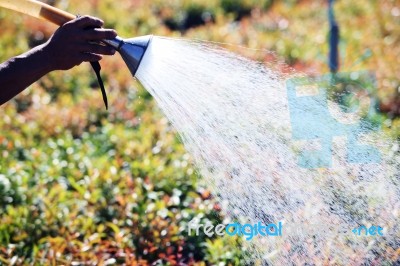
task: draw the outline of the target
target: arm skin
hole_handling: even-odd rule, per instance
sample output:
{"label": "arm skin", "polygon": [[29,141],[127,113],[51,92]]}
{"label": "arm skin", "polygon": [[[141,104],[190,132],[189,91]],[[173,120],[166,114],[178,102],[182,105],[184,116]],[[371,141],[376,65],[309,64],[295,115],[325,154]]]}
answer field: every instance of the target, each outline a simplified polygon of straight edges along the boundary
{"label": "arm skin", "polygon": [[102,60],[102,55],[112,55],[116,53],[113,48],[95,43],[104,39],[114,39],[117,35],[114,30],[106,29],[102,29],[103,21],[93,17],[85,16],[69,22],[60,27],[46,43],[36,47],[29,51],[21,55],[12,58],[0,65],[0,105],[4,104],[33,83],[48,73],[57,70],[66,70],[85,62],[90,62]]}

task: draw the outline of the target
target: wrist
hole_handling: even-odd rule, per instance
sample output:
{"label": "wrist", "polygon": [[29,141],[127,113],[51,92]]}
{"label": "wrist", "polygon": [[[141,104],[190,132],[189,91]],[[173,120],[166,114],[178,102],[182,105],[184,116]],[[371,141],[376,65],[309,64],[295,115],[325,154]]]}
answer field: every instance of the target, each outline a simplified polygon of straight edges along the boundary
{"label": "wrist", "polygon": [[48,72],[51,72],[57,70],[57,65],[54,59],[54,55],[52,52],[52,50],[50,46],[49,48],[49,44],[47,41],[46,43],[39,46],[34,49],[38,49],[37,50],[38,55],[41,57],[41,64],[44,70]]}

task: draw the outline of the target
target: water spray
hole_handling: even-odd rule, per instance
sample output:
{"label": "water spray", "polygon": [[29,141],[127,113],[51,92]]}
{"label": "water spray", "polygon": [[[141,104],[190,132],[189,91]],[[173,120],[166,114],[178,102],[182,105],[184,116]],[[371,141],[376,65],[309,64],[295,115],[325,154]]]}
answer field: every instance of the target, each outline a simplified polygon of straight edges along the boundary
{"label": "water spray", "polygon": [[[35,0],[0,0],[0,6],[6,8],[32,16],[41,19],[43,19],[60,26],[76,18],[76,16],[72,14]],[[132,75],[135,76],[144,55],[152,39],[152,35],[147,35],[128,39],[124,39],[118,36],[114,39],[110,40],[103,40],[102,43],[113,47],[118,51],[128,67]],[[101,68],[99,62],[91,62],[92,66],[95,71],[99,81],[103,96],[103,99],[107,109],[108,107],[108,103],[106,93],[99,73]]]}

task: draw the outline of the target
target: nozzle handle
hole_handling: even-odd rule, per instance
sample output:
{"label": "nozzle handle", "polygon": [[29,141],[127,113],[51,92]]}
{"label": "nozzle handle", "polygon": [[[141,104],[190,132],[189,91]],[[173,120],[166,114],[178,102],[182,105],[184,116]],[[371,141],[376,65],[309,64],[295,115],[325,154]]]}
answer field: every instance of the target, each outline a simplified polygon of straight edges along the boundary
{"label": "nozzle handle", "polygon": [[19,12],[38,18],[44,19],[55,24],[60,26],[76,18],[76,16],[72,14],[51,6],[45,3],[34,0],[0,0],[0,6]]}

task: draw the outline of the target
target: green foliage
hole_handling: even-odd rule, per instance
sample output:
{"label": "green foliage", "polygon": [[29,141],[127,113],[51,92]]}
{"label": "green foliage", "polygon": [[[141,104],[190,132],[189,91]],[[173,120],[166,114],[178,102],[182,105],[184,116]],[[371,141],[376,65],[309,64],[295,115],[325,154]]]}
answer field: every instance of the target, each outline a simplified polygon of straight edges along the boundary
{"label": "green foliage", "polygon": [[268,9],[272,4],[274,2],[271,0],[264,0],[260,1],[248,0],[243,1],[241,0],[220,0],[220,4],[225,13],[229,14],[233,14],[235,18],[235,20],[239,20],[244,17],[250,15],[252,10],[256,8],[260,8],[264,10]]}
{"label": "green foliage", "polygon": [[[35,120],[1,124],[3,129],[1,171],[5,174],[0,176],[1,201],[2,205],[0,220],[0,244],[7,249],[0,251],[2,257],[17,257],[26,262],[35,261],[43,257],[49,260],[55,259],[60,262],[69,258],[75,260],[101,262],[112,256],[119,263],[143,260],[151,263],[158,260],[169,263],[202,261],[208,253],[205,236],[187,237],[187,223],[196,216],[213,221],[219,221],[218,214],[213,211],[214,202],[202,196],[197,187],[198,182],[189,157],[170,126],[155,107],[153,102],[144,95],[135,99],[131,104],[138,108],[136,126],[126,126],[130,121],[118,121],[102,119],[87,120],[86,130],[74,137],[70,128],[50,134],[44,125],[37,125]],[[14,103],[5,107],[5,115],[22,119],[23,115],[14,113]],[[53,252],[62,252],[62,257],[53,257]],[[145,102],[146,109],[140,109],[141,102]],[[6,129],[10,127],[17,127],[15,131]],[[238,261],[227,257],[225,261]],[[47,114],[39,109],[40,116]],[[22,126],[26,122],[32,126]]]}

